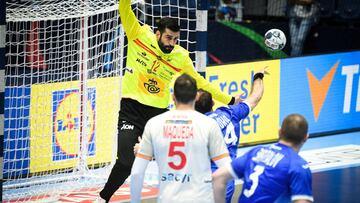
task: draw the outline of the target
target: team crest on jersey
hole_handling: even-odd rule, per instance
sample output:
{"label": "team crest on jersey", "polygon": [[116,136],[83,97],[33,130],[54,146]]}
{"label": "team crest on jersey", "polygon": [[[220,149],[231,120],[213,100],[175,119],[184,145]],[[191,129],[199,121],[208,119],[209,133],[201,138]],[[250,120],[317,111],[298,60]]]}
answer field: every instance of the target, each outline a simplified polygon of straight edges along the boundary
{"label": "team crest on jersey", "polygon": [[[81,139],[80,135],[81,127],[85,127],[87,139],[88,150],[87,154],[91,156],[95,156],[95,121],[96,113],[95,109],[96,105],[96,88],[89,88],[88,91],[87,103],[86,108],[81,109],[80,106],[81,96],[78,89],[55,91],[52,94],[52,154],[53,161],[72,159],[78,157],[81,144]],[[87,121],[82,121],[81,115],[80,111],[84,111],[86,109],[87,114],[85,120]]]}

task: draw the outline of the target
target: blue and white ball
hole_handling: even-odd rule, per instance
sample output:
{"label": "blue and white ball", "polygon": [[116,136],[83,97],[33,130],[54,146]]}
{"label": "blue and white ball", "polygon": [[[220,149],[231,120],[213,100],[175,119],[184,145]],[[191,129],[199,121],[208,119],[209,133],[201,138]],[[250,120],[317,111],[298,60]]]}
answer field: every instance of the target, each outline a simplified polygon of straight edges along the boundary
{"label": "blue and white ball", "polygon": [[264,36],[265,40],[264,42],[267,47],[272,50],[277,51],[281,50],[285,47],[286,43],[286,37],[284,33],[281,30],[277,29],[271,29],[267,31]]}

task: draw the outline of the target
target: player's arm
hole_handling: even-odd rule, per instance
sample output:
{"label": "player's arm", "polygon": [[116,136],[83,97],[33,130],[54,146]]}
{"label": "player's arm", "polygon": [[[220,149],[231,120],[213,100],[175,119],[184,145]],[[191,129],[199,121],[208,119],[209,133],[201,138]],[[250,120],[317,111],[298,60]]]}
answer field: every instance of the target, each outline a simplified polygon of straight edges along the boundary
{"label": "player's arm", "polygon": [[140,143],[139,151],[137,152],[135,160],[132,167],[131,174],[131,183],[130,187],[131,195],[131,202],[133,203],[142,201],[141,200],[141,192],[143,184],[145,171],[147,166],[149,162],[152,158],[153,154],[152,142],[151,137],[149,126],[151,126],[151,120],[149,120],[149,121],[145,126],[143,137]]}
{"label": "player's arm", "polygon": [[227,186],[227,182],[232,179],[236,179],[243,178],[244,176],[244,172],[246,163],[248,162],[247,159],[249,152],[246,153],[246,154],[242,156],[237,158],[230,163],[222,167],[217,170],[212,174],[213,182],[214,194],[215,202],[218,203],[224,203],[225,201],[225,191]]}
{"label": "player's arm", "polygon": [[267,67],[265,67],[265,68],[258,71],[254,74],[253,84],[252,87],[251,92],[249,96],[245,101],[249,104],[251,109],[255,108],[261,99],[263,95],[264,91],[264,87],[263,80],[264,75],[267,74],[267,70],[266,72]]}
{"label": "player's arm", "polygon": [[289,173],[290,171],[290,190],[291,198],[292,202],[302,203],[306,202],[307,203],[312,202],[314,201],[312,193],[312,175],[307,163],[303,163],[299,164],[291,163],[293,166],[296,165],[295,167],[291,167]]}
{"label": "player's arm", "polygon": [[[225,189],[227,184],[227,180],[231,179],[231,175],[227,175],[227,169],[223,169],[223,167],[225,167],[230,164],[231,160],[228,153],[222,134],[222,133],[217,123],[213,120],[211,120],[212,125],[211,126],[210,132],[212,133],[209,137],[209,153],[212,161],[214,161],[216,165],[217,165],[219,169],[213,174],[213,184],[215,201],[218,202],[225,202]],[[214,189],[216,188],[217,190]]]}
{"label": "player's arm", "polygon": [[197,83],[198,89],[200,89],[200,88],[205,90],[212,94],[212,97],[216,100],[225,104],[236,104],[234,103],[240,99],[237,97],[233,97],[222,92],[199,74],[200,73],[197,73],[193,67],[191,59],[187,56],[186,58],[185,56],[184,72],[188,74],[195,79]]}
{"label": "player's arm", "polygon": [[218,125],[215,120],[211,119],[210,122],[211,122],[210,129],[211,134],[209,137],[209,152],[211,160],[215,162],[215,164],[219,167],[221,167],[231,162],[231,157],[230,159],[229,153],[224,140],[223,137],[222,133],[219,126]]}
{"label": "player's arm", "polygon": [[123,26],[127,36],[129,40],[133,40],[134,39],[140,34],[141,30],[141,26],[138,21],[136,17],[131,8],[131,0],[119,0],[119,12],[121,20],[121,22]]}
{"label": "player's arm", "polygon": [[215,202],[218,203],[225,203],[225,196],[226,192],[227,182],[233,178],[231,174],[226,166],[224,166],[215,171],[212,175],[213,179],[213,186]]}
{"label": "player's arm", "polygon": [[251,92],[248,98],[236,105],[229,105],[229,106],[233,111],[235,116],[232,118],[237,120],[238,122],[242,119],[246,118],[249,114],[253,108],[255,108],[261,99],[263,95],[264,91],[264,87],[263,80],[264,74],[267,74],[266,70],[267,68],[266,66],[265,68],[260,70],[255,73],[252,86]]}
{"label": "player's arm", "polygon": [[131,182],[130,186],[131,196],[131,203],[137,203],[141,202],[141,192],[143,184],[145,172],[147,166],[150,160],[149,160],[137,155],[133,164],[131,172]]}

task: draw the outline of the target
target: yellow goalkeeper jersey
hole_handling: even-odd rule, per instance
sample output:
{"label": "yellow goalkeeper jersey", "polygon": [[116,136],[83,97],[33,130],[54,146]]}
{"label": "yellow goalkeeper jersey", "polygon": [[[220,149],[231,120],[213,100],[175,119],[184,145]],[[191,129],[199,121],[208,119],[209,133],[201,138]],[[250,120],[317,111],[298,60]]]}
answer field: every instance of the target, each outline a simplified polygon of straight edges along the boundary
{"label": "yellow goalkeeper jersey", "polygon": [[126,70],[122,80],[122,97],[136,100],[145,105],[160,108],[167,108],[169,104],[170,95],[170,84],[174,76],[178,74],[186,73],[193,77],[197,82],[197,86],[208,91],[212,94],[213,98],[223,103],[228,104],[231,100],[231,96],[223,93],[218,89],[214,87],[200,75],[194,69],[192,61],[187,50],[178,45],[175,46],[171,53],[165,54],[160,50],[156,36],[148,25],[141,26],[131,9],[131,5],[130,0],[120,0],[119,7],[119,11],[123,27],[128,38],[128,46],[127,53]]}

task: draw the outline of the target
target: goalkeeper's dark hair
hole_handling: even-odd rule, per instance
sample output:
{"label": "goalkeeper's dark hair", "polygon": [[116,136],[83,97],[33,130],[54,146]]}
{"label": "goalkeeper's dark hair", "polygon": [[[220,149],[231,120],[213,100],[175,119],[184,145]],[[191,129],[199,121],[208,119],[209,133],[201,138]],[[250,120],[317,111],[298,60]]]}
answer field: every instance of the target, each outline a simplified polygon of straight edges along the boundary
{"label": "goalkeeper's dark hair", "polygon": [[306,120],[302,115],[298,114],[290,114],[284,119],[282,123],[281,128],[280,140],[283,140],[294,144],[295,145],[300,145],[304,141],[307,136],[308,130],[308,124]]}
{"label": "goalkeeper's dark hair", "polygon": [[199,112],[204,114],[205,113],[212,111],[213,104],[212,95],[208,91],[201,89],[198,90],[199,94],[199,97],[195,103],[195,110]]}
{"label": "goalkeeper's dark hair", "polygon": [[158,23],[158,31],[159,29],[160,33],[163,33],[165,30],[167,28],[174,32],[178,32],[180,31],[180,27],[178,23],[178,20],[174,18],[168,17],[163,17],[163,19],[162,17]]}
{"label": "goalkeeper's dark hair", "polygon": [[177,78],[174,85],[174,94],[177,102],[185,104],[187,104],[194,101],[196,97],[197,91],[197,85],[195,79],[190,76],[189,75],[184,73]]}

